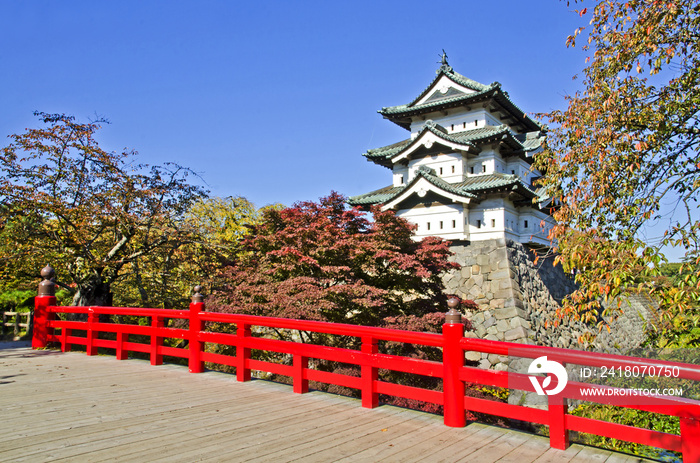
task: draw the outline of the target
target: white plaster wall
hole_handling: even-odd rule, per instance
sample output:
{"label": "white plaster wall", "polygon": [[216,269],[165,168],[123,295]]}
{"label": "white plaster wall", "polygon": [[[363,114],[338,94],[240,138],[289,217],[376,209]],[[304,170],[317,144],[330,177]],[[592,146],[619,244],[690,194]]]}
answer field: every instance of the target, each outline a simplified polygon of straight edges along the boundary
{"label": "white plaster wall", "polygon": [[506,207],[505,200],[500,198],[491,198],[471,207],[469,211],[468,230],[471,241],[476,241],[499,238],[504,236],[506,226],[505,209]]}
{"label": "white plaster wall", "polygon": [[519,225],[519,231],[520,229],[519,240],[522,243],[534,243],[544,245],[550,245],[548,235],[555,222],[550,216],[533,208],[525,208],[520,212]]}
{"label": "white plaster wall", "polygon": [[[434,205],[427,207],[422,207],[411,209],[403,209],[396,212],[397,216],[401,217],[418,226],[415,235],[418,240],[427,236],[438,236],[447,239],[466,239],[464,221],[464,206],[461,204],[450,204],[448,205]],[[439,226],[442,221],[442,228]]]}
{"label": "white plaster wall", "polygon": [[[417,169],[422,166],[430,167],[436,172],[438,176],[448,182],[458,182],[462,180],[463,159],[461,155],[456,153],[446,153],[444,154],[410,160],[408,164],[408,179],[414,179]],[[442,167],[442,174],[439,172]]]}
{"label": "white plaster wall", "polygon": [[[468,160],[466,171],[467,176],[492,173],[497,171],[497,166],[502,165],[502,160],[498,154],[492,150],[487,150],[485,149],[475,158]],[[473,175],[472,172],[472,166],[473,168]]]}
{"label": "white plaster wall", "polygon": [[[403,165],[393,165],[393,186],[399,186],[403,184],[407,184],[409,181],[409,174],[408,167]],[[403,182],[401,181],[403,177]]]}
{"label": "white plaster wall", "polygon": [[507,164],[504,169],[504,173],[509,174],[514,174],[521,178],[526,185],[532,186],[532,182],[534,178],[541,177],[541,173],[537,169],[533,169],[531,165],[527,161],[520,159],[511,160]]}
{"label": "white plaster wall", "polygon": [[413,135],[421,130],[427,120],[431,120],[445,128],[448,133],[455,133],[482,127],[486,126],[488,114],[486,110],[481,109],[464,112],[457,111],[453,114],[449,114],[446,116],[441,112],[437,112],[426,115],[425,121],[422,119],[414,120],[411,125],[411,131]]}

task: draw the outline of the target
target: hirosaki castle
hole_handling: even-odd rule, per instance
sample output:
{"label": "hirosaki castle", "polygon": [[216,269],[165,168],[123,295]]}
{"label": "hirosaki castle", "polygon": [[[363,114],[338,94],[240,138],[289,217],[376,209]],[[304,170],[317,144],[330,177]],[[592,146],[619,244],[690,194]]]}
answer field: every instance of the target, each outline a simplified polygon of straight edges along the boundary
{"label": "hirosaki castle", "polygon": [[[382,116],[410,132],[407,138],[391,145],[369,150],[364,155],[367,159],[392,171],[393,183],[381,189],[349,198],[349,204],[362,207],[377,206],[389,210],[417,225],[415,240],[434,235],[450,241],[451,259],[461,266],[442,275],[446,293],[473,300],[480,309],[465,315],[472,321],[475,336],[487,340],[542,344],[555,347],[580,348],[578,340],[582,333],[590,332],[596,334],[596,348],[634,348],[643,341],[644,321],[653,315],[653,302],[636,299],[628,314],[611,321],[612,333],[598,333],[598,329],[582,323],[553,324],[561,300],[575,289],[575,281],[554,260],[553,254],[539,252],[550,248],[548,233],[555,223],[551,215],[554,205],[535,182],[542,174],[533,168],[533,156],[542,149],[545,128],[533,120],[510,99],[499,83],[484,85],[454,72],[443,52],[441,65],[434,80],[409,103],[380,109]],[[482,368],[506,369],[508,362],[495,355],[466,353],[469,360],[478,361]]]}
{"label": "hirosaki castle", "polygon": [[392,170],[393,184],[377,190],[349,198],[349,204],[356,206],[381,205],[383,210],[394,209],[397,215],[417,225],[416,240],[428,236],[437,236],[454,241],[463,240],[473,242],[503,238],[534,247],[550,245],[547,235],[554,222],[550,214],[550,202],[533,182],[542,174],[532,168],[532,155],[543,148],[544,129],[514,104],[498,82],[487,85],[476,82],[453,71],[443,53],[442,63],[434,80],[408,104],[382,108],[378,113],[411,133],[407,138],[391,145],[369,150],[364,155],[368,160]]}

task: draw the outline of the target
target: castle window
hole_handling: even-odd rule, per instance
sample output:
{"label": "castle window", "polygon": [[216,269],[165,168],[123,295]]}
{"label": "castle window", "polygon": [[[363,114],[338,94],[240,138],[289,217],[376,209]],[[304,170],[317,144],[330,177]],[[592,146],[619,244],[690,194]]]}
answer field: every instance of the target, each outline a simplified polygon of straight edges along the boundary
{"label": "castle window", "polygon": [[404,184],[404,177],[402,174],[400,177],[400,184]]}
{"label": "castle window", "polygon": [[430,222],[428,222],[427,225],[427,230],[430,230],[431,226],[430,227]]}
{"label": "castle window", "polygon": [[453,164],[451,167],[451,172],[454,173],[455,173],[455,167]]}
{"label": "castle window", "polygon": [[491,222],[491,226],[495,228],[496,224],[496,223],[495,219],[492,219]]}
{"label": "castle window", "polygon": [[452,228],[456,228],[456,220],[452,220]]}
{"label": "castle window", "polygon": [[451,124],[451,131],[454,131],[454,124]]}
{"label": "castle window", "polygon": [[486,166],[484,165],[482,165],[482,173],[485,173],[486,171]]}
{"label": "castle window", "polygon": [[474,166],[471,166],[470,169],[470,173],[473,174],[474,174]]}
{"label": "castle window", "polygon": [[477,220],[476,223],[476,228],[481,228],[481,220]]}
{"label": "castle window", "polygon": [[526,228],[527,230],[528,226],[528,222],[526,219],[524,222],[524,228]]}
{"label": "castle window", "polygon": [[513,174],[514,176],[515,172],[514,170],[513,170],[511,170],[511,174]]}
{"label": "castle window", "polygon": [[440,221],[439,224],[439,228],[442,229],[443,229],[443,221]]}
{"label": "castle window", "polygon": [[466,128],[466,122],[463,122],[463,128]]}
{"label": "castle window", "polygon": [[439,169],[439,174],[442,175],[443,175],[443,169],[441,166]]}
{"label": "castle window", "polygon": [[474,122],[475,126],[478,126],[478,122],[476,119]]}

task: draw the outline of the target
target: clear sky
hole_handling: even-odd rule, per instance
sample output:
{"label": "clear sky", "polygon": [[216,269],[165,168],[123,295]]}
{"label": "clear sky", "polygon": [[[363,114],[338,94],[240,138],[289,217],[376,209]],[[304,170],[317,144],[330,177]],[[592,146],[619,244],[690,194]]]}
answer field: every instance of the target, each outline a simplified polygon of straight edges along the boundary
{"label": "clear sky", "polygon": [[298,200],[314,200],[334,190],[351,197],[391,183],[390,171],[365,161],[362,152],[407,138],[408,132],[376,114],[381,107],[408,103],[433,80],[443,47],[454,70],[481,83],[501,82],[514,101],[527,112],[543,112],[563,107],[563,96],[577,89],[572,77],[584,67],[584,54],[565,47],[565,39],[583,20],[563,1],[338,1],[0,1],[0,145],[8,144],[4,136],[40,125],[32,111],[72,114],[83,122],[100,114],[112,122],[97,135],[102,147],[108,150],[137,149],[141,162],[155,164],[171,160],[199,171],[214,196],[244,195],[258,206],[278,202],[289,205]]}

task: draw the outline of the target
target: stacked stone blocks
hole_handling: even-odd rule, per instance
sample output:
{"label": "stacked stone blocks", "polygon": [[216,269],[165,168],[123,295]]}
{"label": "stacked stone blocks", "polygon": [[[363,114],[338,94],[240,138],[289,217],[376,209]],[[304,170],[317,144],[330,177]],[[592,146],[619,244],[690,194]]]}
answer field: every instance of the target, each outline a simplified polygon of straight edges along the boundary
{"label": "stacked stone blocks", "polygon": [[[466,335],[482,339],[578,349],[586,348],[579,341],[580,336],[588,332],[597,335],[595,343],[587,348],[610,352],[620,352],[640,345],[644,339],[644,321],[652,315],[655,305],[651,300],[638,296],[631,297],[629,305],[622,316],[614,320],[608,320],[612,332],[598,333],[596,327],[572,320],[557,324],[556,312],[563,298],[575,290],[573,278],[553,263],[553,256],[541,256],[537,260],[535,252],[518,243],[503,238],[480,242],[453,242],[451,249],[454,253],[452,260],[460,264],[461,268],[447,273],[442,277],[448,293],[477,302],[480,310],[465,314],[472,322],[474,330]],[[473,352],[467,352],[467,359],[478,362],[481,367],[505,370],[508,366],[506,357]]]}

